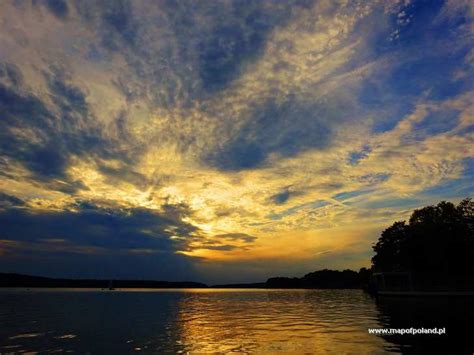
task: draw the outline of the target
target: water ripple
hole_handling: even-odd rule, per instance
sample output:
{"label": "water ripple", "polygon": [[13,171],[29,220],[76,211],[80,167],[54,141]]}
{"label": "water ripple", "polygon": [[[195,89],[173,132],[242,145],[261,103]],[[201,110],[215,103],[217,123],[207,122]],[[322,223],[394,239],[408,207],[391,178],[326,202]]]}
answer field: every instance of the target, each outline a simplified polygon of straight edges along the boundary
{"label": "water ripple", "polygon": [[204,353],[211,352],[303,352],[373,353],[401,351],[403,347],[393,343],[390,339],[368,334],[367,328],[380,328],[387,324],[390,320],[368,295],[359,290],[170,290],[163,291],[137,290],[115,292],[50,290],[23,292],[19,290],[0,291],[0,352],[51,352],[55,351],[89,353],[169,352],[173,353],[192,352]]}

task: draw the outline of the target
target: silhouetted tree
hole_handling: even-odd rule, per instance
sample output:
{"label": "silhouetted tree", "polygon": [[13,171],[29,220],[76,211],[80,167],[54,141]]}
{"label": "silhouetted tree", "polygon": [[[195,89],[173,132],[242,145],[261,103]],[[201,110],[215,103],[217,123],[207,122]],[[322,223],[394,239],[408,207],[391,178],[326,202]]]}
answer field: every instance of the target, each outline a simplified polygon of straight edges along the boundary
{"label": "silhouetted tree", "polygon": [[363,267],[359,270],[358,275],[358,277],[361,285],[366,288],[368,286],[372,272],[371,270],[364,267]]}
{"label": "silhouetted tree", "polygon": [[397,270],[402,268],[403,258],[401,254],[404,249],[403,244],[406,244],[407,238],[407,226],[404,220],[400,222],[396,222],[390,227],[383,231],[377,243],[373,248],[376,254],[372,259],[372,262],[376,270]]}
{"label": "silhouetted tree", "polygon": [[267,280],[266,285],[267,288],[307,288],[330,289],[360,288],[365,284],[365,280],[361,280],[360,275],[356,272],[348,269],[342,271],[325,269],[306,274],[301,278],[274,277]]}
{"label": "silhouetted tree", "polygon": [[469,198],[462,201],[456,206],[452,203],[443,201],[434,206],[428,206],[413,212],[407,225],[405,221],[397,222],[382,232],[381,236],[373,248],[375,255],[372,259],[373,269],[377,271],[401,271],[405,270],[425,272],[440,272],[449,274],[474,272],[474,202]]}

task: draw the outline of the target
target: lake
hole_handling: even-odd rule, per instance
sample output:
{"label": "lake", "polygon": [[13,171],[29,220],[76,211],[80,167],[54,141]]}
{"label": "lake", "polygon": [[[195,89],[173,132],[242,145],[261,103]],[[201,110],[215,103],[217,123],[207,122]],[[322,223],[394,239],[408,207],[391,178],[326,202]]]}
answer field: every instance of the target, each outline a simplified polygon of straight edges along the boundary
{"label": "lake", "polygon": [[[47,352],[107,353],[114,354],[134,352],[178,353],[185,352],[287,352],[306,353],[325,352],[338,353],[349,352],[354,353],[440,351],[452,353],[473,353],[474,347],[472,340],[474,302],[464,299],[388,299],[376,301],[361,290],[272,290],[238,289],[124,290],[107,291],[86,289],[39,289],[35,290],[15,289],[2,289],[0,293],[0,353]],[[400,335],[384,336],[369,334],[367,328],[395,328],[446,327],[447,335]]]}

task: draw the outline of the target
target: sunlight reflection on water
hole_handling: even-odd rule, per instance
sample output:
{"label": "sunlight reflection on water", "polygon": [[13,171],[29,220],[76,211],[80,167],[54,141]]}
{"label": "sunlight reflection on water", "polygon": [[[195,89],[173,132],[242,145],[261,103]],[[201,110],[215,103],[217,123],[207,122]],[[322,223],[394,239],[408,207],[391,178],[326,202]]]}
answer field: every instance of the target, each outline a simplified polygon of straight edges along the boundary
{"label": "sunlight reflection on water", "polygon": [[184,290],[125,290],[110,291],[90,290],[0,290],[0,352],[41,351],[67,351],[99,353],[125,353],[134,351],[157,352],[266,352],[270,351],[313,352],[363,352],[402,351],[412,345],[368,334],[367,329],[388,326],[392,316],[361,290],[245,290],[188,289]]}

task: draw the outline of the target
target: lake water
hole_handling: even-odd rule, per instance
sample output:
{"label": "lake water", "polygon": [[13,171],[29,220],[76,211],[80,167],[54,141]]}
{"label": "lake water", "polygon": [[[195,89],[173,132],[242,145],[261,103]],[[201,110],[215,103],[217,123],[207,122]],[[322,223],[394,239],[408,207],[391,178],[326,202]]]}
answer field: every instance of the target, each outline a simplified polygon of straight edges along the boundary
{"label": "lake water", "polygon": [[[445,300],[396,299],[377,302],[361,290],[246,290],[242,289],[130,290],[103,291],[99,290],[37,290],[3,289],[0,293],[0,353],[41,352],[66,352],[114,354],[137,352],[173,353],[186,352],[292,352],[301,353],[340,352],[361,353],[437,351],[474,353],[472,302],[465,299]],[[367,328],[390,328],[447,327],[447,335],[425,335],[381,336],[368,334]]]}

